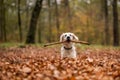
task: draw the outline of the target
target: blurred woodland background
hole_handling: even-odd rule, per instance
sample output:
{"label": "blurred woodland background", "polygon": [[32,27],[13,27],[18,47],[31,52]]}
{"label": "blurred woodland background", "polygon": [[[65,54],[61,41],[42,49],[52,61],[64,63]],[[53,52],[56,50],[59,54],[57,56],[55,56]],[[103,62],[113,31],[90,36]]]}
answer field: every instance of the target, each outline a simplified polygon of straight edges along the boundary
{"label": "blurred woodland background", "polygon": [[0,0],[0,43],[7,42],[15,42],[34,43],[43,43],[57,41],[59,40],[59,36],[64,32],[72,32],[76,34],[79,38],[81,40],[87,41],[91,43],[105,45],[110,45],[119,46],[120,44],[120,0]]}

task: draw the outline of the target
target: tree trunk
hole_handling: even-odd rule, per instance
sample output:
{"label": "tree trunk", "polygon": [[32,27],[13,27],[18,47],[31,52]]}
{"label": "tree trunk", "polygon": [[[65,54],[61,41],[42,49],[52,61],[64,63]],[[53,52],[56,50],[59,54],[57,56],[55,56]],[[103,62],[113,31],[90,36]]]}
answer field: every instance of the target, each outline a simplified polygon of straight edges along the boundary
{"label": "tree trunk", "polygon": [[6,34],[6,29],[5,20],[6,22],[5,17],[5,7],[4,0],[0,0],[0,37],[1,41],[7,41]]}
{"label": "tree trunk", "polygon": [[27,0],[26,1],[26,29],[28,29],[28,25],[29,17],[29,2],[31,1]]}
{"label": "tree trunk", "polygon": [[0,41],[2,41],[3,37],[2,39],[3,35],[2,37],[3,34],[2,29],[2,3],[3,5],[2,1],[4,0],[0,0]]}
{"label": "tree trunk", "polygon": [[105,31],[105,44],[108,45],[110,44],[110,36],[109,29],[109,25],[108,12],[107,0],[104,0],[104,11],[105,23],[105,29],[104,27]]}
{"label": "tree trunk", "polygon": [[60,29],[59,18],[58,7],[57,0],[55,0],[55,10],[56,18],[56,22],[57,34],[58,38],[60,36],[59,27]]}
{"label": "tree trunk", "polygon": [[49,16],[48,14],[49,20],[48,18],[49,22],[49,34],[48,37],[49,35],[48,40],[50,43],[52,40],[51,36],[52,38],[52,30],[51,17],[51,2],[50,1],[52,0],[48,0],[48,7],[49,11],[48,9],[49,13]]}
{"label": "tree trunk", "polygon": [[27,36],[26,43],[35,43],[35,36],[37,23],[41,9],[42,9],[42,4],[43,0],[37,0],[34,8],[32,12],[32,16],[31,17],[29,30]]}
{"label": "tree trunk", "polygon": [[21,22],[20,9],[20,4],[21,0],[18,0],[18,22],[19,32],[20,42],[22,42],[22,31]]}
{"label": "tree trunk", "polygon": [[3,26],[4,38],[5,43],[7,41],[6,30],[6,14],[5,16],[6,12],[5,4],[3,2]]}
{"label": "tree trunk", "polygon": [[113,9],[113,45],[115,46],[119,46],[119,33],[118,20],[118,15],[117,4],[117,0],[113,0],[113,5],[112,3]]}

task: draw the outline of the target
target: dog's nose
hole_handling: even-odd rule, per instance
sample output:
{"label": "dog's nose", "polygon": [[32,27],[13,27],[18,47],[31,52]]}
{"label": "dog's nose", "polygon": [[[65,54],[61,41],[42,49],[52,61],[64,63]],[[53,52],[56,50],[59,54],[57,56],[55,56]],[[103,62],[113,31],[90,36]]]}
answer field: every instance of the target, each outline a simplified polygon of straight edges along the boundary
{"label": "dog's nose", "polygon": [[68,35],[67,40],[70,40],[70,37]]}

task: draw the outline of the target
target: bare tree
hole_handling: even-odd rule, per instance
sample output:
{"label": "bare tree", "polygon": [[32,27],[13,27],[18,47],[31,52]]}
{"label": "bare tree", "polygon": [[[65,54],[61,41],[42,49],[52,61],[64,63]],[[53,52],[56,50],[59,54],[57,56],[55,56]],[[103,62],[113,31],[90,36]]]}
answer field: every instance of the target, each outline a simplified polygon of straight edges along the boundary
{"label": "bare tree", "polygon": [[42,4],[43,0],[37,0],[35,4],[35,6],[32,12],[32,14],[30,22],[29,30],[27,36],[26,43],[35,43],[35,35],[36,31],[37,23],[39,16],[40,13],[42,8]]}
{"label": "bare tree", "polygon": [[2,41],[6,41],[7,40],[6,35],[6,29],[5,20],[6,22],[5,17],[5,7],[4,0],[0,0],[0,37]]}
{"label": "bare tree", "polygon": [[6,30],[6,9],[4,1],[3,3],[3,27],[4,37],[4,41],[7,41]]}
{"label": "bare tree", "polygon": [[51,36],[52,38],[52,27],[51,18],[52,20],[51,15],[51,0],[48,0],[48,9],[49,13],[48,17],[49,23],[49,30],[48,41],[51,42],[52,40]]}
{"label": "bare tree", "polygon": [[22,42],[22,32],[21,21],[20,8],[20,4],[21,0],[18,0],[18,24],[19,30],[20,42]]}
{"label": "bare tree", "polygon": [[113,0],[112,6],[113,8],[113,45],[115,46],[119,46],[119,33],[118,20],[118,15],[117,4],[117,0]]}
{"label": "bare tree", "polygon": [[60,34],[59,29],[60,28],[59,17],[58,7],[57,0],[55,0],[55,8],[56,20],[56,24],[57,32],[57,36],[61,35]]}
{"label": "bare tree", "polygon": [[3,0],[0,0],[0,39],[2,42],[3,36],[3,30],[2,27],[3,29],[2,22],[2,10],[3,6],[2,8],[3,2]]}
{"label": "bare tree", "polygon": [[105,43],[106,45],[110,44],[110,36],[109,29],[109,25],[108,12],[108,5],[107,7],[108,0],[103,0],[104,2],[103,1],[104,7],[104,11],[105,23]]}
{"label": "bare tree", "polygon": [[26,30],[28,27],[29,15],[29,0],[26,0]]}

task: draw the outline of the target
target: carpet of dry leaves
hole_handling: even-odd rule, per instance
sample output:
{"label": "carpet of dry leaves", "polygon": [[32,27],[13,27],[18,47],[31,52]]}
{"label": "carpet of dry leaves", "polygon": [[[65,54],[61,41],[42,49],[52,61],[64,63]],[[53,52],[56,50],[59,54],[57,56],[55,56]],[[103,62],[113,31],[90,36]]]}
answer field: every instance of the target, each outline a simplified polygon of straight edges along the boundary
{"label": "carpet of dry leaves", "polygon": [[0,80],[120,80],[120,50],[118,49],[111,49],[105,48],[107,49],[89,48],[89,47],[84,50],[78,49],[77,48],[78,55],[76,60],[68,58],[60,59],[60,52],[59,48],[43,48],[32,46],[27,46],[23,48],[14,47],[12,48],[1,48],[0,51]]}

